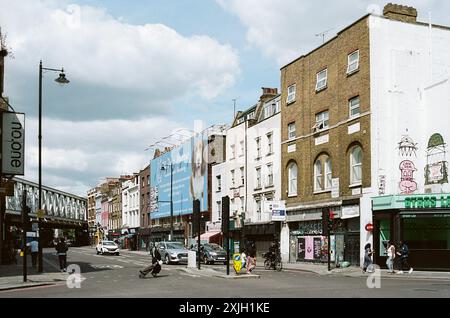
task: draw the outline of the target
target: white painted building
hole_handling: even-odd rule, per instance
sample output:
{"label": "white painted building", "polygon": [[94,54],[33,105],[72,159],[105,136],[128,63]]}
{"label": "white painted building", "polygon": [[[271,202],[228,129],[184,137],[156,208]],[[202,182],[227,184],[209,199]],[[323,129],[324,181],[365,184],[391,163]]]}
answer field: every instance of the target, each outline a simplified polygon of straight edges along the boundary
{"label": "white painted building", "polygon": [[[245,226],[244,231],[232,236],[235,242],[245,236],[245,241],[255,241],[258,254],[266,252],[271,243],[279,233],[278,225],[272,222],[269,214],[263,213],[262,208],[265,201],[279,200],[281,188],[280,164],[281,144],[280,128],[281,122],[279,110],[279,96],[276,89],[263,88],[263,93],[257,104],[244,111],[236,114],[232,127],[227,131],[226,142],[226,164],[219,168],[226,173],[226,193],[230,198],[230,215],[233,221],[230,229],[238,230]],[[255,236],[261,226],[265,235]]]}
{"label": "white painted building", "polygon": [[[364,204],[367,208],[361,208],[361,234],[361,259],[363,255],[363,247],[366,242],[374,242],[380,253],[383,253],[382,241],[390,239],[396,241],[401,239],[409,241],[411,253],[411,259],[418,267],[445,268],[445,264],[438,262],[443,258],[450,259],[450,226],[447,220],[450,215],[450,198],[448,145],[450,138],[450,28],[430,25],[423,23],[406,23],[372,15],[369,19],[370,41],[371,124],[372,189],[364,189]],[[373,223],[380,228],[389,227],[394,229],[392,238],[386,231],[375,232],[380,237],[372,237],[371,233],[363,230],[367,223]],[[395,216],[393,223],[382,216],[383,211]],[[431,254],[423,255],[429,264],[421,264],[422,258],[418,256],[424,250]],[[441,205],[440,197],[449,198],[448,204]],[[373,216],[371,212],[371,197],[376,197],[374,201]],[[416,205],[406,203],[411,199],[418,199]],[[437,198],[437,202],[427,201],[431,197]],[[441,224],[441,228],[433,228],[434,223]]]}
{"label": "white painted building", "polygon": [[212,199],[211,205],[212,203],[211,223],[215,224],[219,224],[222,220],[222,198],[228,195],[227,186],[227,181],[226,177],[227,173],[227,163],[217,164],[212,166]]}
{"label": "white painted building", "polygon": [[122,228],[127,229],[137,228],[140,226],[139,203],[139,185],[140,181],[139,179],[139,175],[135,175],[132,179],[124,181],[122,184]]}

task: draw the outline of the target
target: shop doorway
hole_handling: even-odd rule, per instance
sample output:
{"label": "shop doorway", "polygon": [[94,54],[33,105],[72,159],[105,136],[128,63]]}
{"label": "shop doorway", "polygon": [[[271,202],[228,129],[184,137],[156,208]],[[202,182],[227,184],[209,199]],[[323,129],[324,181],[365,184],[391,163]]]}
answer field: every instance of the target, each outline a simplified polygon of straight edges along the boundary
{"label": "shop doorway", "polygon": [[359,233],[346,233],[345,238],[344,259],[354,266],[359,266],[360,264],[360,240]]}

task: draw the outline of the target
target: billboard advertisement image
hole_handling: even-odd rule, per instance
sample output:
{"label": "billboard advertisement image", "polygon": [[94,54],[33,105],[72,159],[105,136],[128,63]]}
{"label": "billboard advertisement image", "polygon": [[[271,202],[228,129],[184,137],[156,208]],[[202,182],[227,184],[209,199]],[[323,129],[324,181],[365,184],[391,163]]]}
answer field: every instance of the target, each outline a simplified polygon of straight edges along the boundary
{"label": "billboard advertisement image", "polygon": [[179,146],[151,161],[151,187],[157,195],[153,200],[157,199],[152,210],[152,218],[157,218],[170,217],[171,188],[172,188],[173,204],[173,216],[187,215],[192,213],[193,200],[200,199],[200,211],[206,211],[208,207],[207,196],[208,192],[207,185],[207,160],[208,156],[207,145],[207,140],[204,135],[198,134]]}

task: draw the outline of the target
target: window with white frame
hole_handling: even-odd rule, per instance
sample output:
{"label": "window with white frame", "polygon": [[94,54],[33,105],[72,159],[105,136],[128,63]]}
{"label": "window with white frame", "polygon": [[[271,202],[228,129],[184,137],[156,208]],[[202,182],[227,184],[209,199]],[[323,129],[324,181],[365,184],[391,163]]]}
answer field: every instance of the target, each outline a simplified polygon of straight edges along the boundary
{"label": "window with white frame", "polygon": [[331,189],[332,185],[332,170],[331,159],[329,158],[327,158],[325,162],[325,189],[327,190]]}
{"label": "window with white frame", "polygon": [[259,137],[255,139],[256,145],[257,154],[256,155],[256,159],[262,158],[261,157],[261,138]]}
{"label": "window with white frame", "polygon": [[297,194],[297,169],[298,171],[297,164],[293,162],[288,166],[288,196],[296,196]]}
{"label": "window with white frame", "polygon": [[329,112],[327,111],[326,111],[316,114],[316,123],[313,127],[313,131],[319,131],[324,130],[329,128]]}
{"label": "window with white frame", "polygon": [[264,117],[265,119],[270,117],[277,113],[278,111],[279,103],[274,101],[274,102],[266,104],[264,107]]}
{"label": "window with white frame", "polygon": [[266,135],[267,137],[267,154],[272,154],[273,152],[273,133],[271,132]]}
{"label": "window with white frame", "polygon": [[356,184],[360,184],[362,180],[362,151],[360,147],[356,146],[351,150],[350,157],[350,177],[351,183],[352,185]]}
{"label": "window with white frame", "polygon": [[256,184],[255,188],[257,189],[261,188],[261,168],[259,167],[255,169],[256,171]]}
{"label": "window with white frame", "polygon": [[221,201],[216,201],[216,208],[219,216],[221,216],[222,212],[222,206]]}
{"label": "window with white frame", "polygon": [[357,50],[348,55],[348,61],[347,74],[350,74],[358,70],[359,68],[359,50]]}
{"label": "window with white frame", "polygon": [[255,118],[255,111],[253,111],[247,115],[247,120],[250,120]]}
{"label": "window with white frame", "polygon": [[287,104],[294,102],[296,97],[296,86],[295,84],[288,86],[288,89]]}
{"label": "window with white frame", "polygon": [[357,96],[349,100],[349,117],[352,118],[358,116],[360,113],[360,100],[359,96]]}
{"label": "window with white frame", "polygon": [[260,198],[257,198],[255,199],[256,207],[257,221],[261,221],[261,204],[262,202]]}
{"label": "window with white frame", "polygon": [[316,82],[316,91],[322,90],[323,89],[327,87],[327,69],[324,69],[316,74],[317,81]]}
{"label": "window with white frame", "polygon": [[244,156],[245,150],[244,145],[244,141],[240,141],[240,155],[241,157]]}
{"label": "window with white frame", "polygon": [[231,170],[231,184],[234,189],[235,186],[235,170]]}
{"label": "window with white frame", "polygon": [[241,212],[244,212],[244,197],[240,197],[240,208]]}
{"label": "window with white frame", "polygon": [[232,145],[230,146],[231,152],[231,158],[229,159],[234,159],[236,155],[235,146],[236,145]]}
{"label": "window with white frame", "polygon": [[240,169],[241,183],[242,187],[245,183],[245,178],[244,167],[241,167]]}
{"label": "window with white frame", "polygon": [[322,162],[320,161],[322,160],[317,159],[314,165],[314,191],[322,191],[324,190],[323,185],[322,163]]}
{"label": "window with white frame", "polygon": [[288,124],[288,140],[291,140],[296,138],[296,127],[295,122]]}
{"label": "window with white frame", "polygon": [[273,177],[273,164],[267,164],[267,185],[268,187],[273,186],[274,182]]}
{"label": "window with white frame", "polygon": [[219,176],[216,176],[216,191],[219,192],[221,191],[221,175],[217,175]]}

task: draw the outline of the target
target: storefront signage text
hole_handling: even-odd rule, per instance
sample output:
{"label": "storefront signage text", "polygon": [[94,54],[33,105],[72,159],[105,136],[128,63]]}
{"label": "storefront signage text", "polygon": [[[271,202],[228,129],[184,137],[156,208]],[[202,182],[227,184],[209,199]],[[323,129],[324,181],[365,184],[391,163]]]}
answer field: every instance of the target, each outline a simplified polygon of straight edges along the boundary
{"label": "storefront signage text", "polygon": [[435,208],[440,206],[442,208],[446,208],[450,207],[450,196],[426,196],[422,197],[406,197],[404,201],[405,208],[409,209],[430,208]]}

